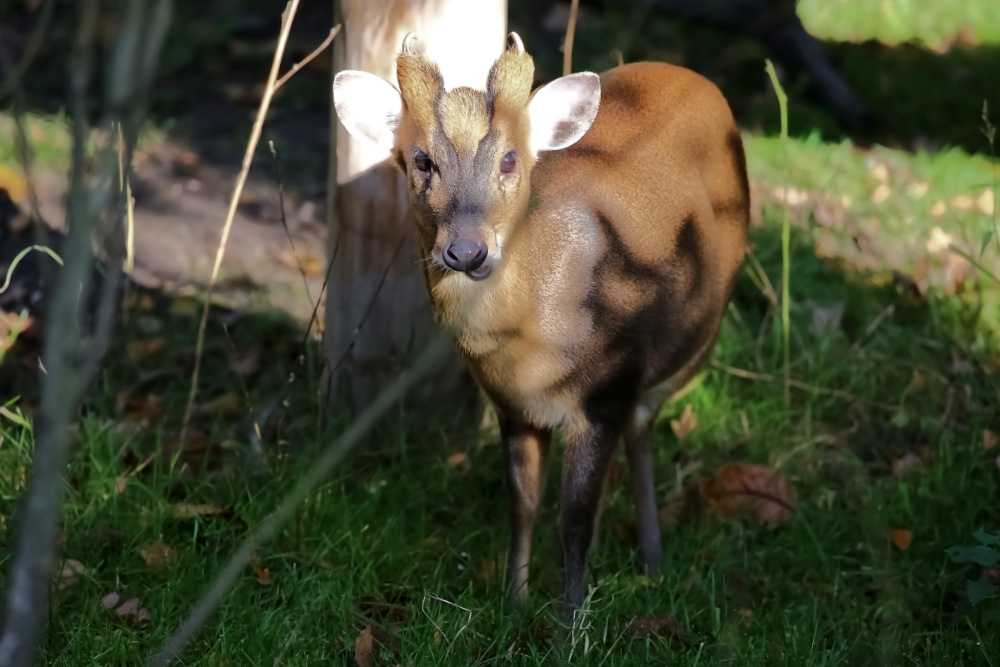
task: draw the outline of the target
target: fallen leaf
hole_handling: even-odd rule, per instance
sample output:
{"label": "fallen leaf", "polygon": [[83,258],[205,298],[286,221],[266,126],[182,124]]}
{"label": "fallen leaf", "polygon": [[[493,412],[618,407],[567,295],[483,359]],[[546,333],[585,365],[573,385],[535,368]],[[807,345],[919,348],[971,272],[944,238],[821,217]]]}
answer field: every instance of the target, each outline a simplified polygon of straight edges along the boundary
{"label": "fallen leaf", "polygon": [[178,317],[193,317],[199,313],[202,307],[194,296],[181,295],[174,298],[171,302],[169,312],[171,316]]}
{"label": "fallen leaf", "polygon": [[77,583],[80,577],[86,573],[86,568],[80,561],[72,559],[68,559],[63,562],[57,588],[62,589],[71,586]]}
{"label": "fallen leaf", "polygon": [[926,249],[932,253],[937,253],[949,247],[953,239],[950,235],[939,227],[935,226],[931,231],[928,239],[926,243]]}
{"label": "fallen leaf", "polygon": [[993,215],[996,209],[995,202],[995,195],[991,187],[983,190],[982,194],[976,199],[976,206],[984,215]]}
{"label": "fallen leaf", "polygon": [[904,551],[907,550],[911,543],[912,539],[912,531],[905,529],[891,529],[890,534],[891,540],[900,551]]}
{"label": "fallen leaf", "polygon": [[457,452],[450,455],[447,459],[448,465],[453,468],[461,468],[464,470],[471,468],[471,463],[468,456],[465,452]]}
{"label": "fallen leaf", "polygon": [[953,207],[959,210],[970,210],[974,204],[972,197],[966,194],[960,194],[953,199],[951,203]]}
{"label": "fallen leaf", "polygon": [[887,181],[889,174],[888,169],[884,163],[876,162],[869,166],[868,172],[876,179],[880,181]]}
{"label": "fallen leaf", "polygon": [[723,520],[744,516],[752,516],[766,523],[777,523],[789,520],[795,513],[795,495],[784,476],[776,470],[765,466],[737,463],[728,463],[717,469],[713,478],[701,483],[700,491],[710,513]]}
{"label": "fallen leaf", "polygon": [[989,450],[993,449],[997,446],[999,438],[996,433],[988,429],[984,429],[982,435],[983,450]]}
{"label": "fallen leaf", "polygon": [[161,420],[165,413],[165,407],[160,397],[154,394],[148,394],[141,397],[132,395],[125,392],[119,392],[116,396],[116,413],[122,416],[128,421],[147,427],[155,426]]}
{"label": "fallen leaf", "polygon": [[254,572],[260,585],[265,586],[271,585],[272,581],[272,576],[268,568],[265,567],[261,558],[255,553],[251,555],[250,561],[250,565]]}
{"label": "fallen leaf", "polygon": [[373,646],[373,638],[371,625],[367,625],[360,635],[355,639],[354,646],[354,660],[359,667],[374,667]]}
{"label": "fallen leaf", "polygon": [[115,479],[115,485],[114,489],[116,494],[120,494],[127,488],[128,478],[122,475],[118,475]]}
{"label": "fallen leaf", "polygon": [[129,360],[133,362],[141,361],[149,358],[161,352],[165,347],[165,340],[158,338],[150,338],[148,339],[138,339],[130,342],[127,348],[127,355]]}
{"label": "fallen leaf", "polygon": [[242,414],[245,410],[245,406],[244,401],[238,393],[234,392],[227,392],[199,406],[197,411],[200,415],[211,416],[233,416]]}
{"label": "fallen leaf", "polygon": [[151,615],[147,608],[141,607],[141,601],[137,598],[132,598],[124,602],[119,605],[120,598],[119,594],[114,592],[106,595],[102,598],[101,603],[104,608],[113,614],[115,618],[132,626],[147,625],[151,620]]}
{"label": "fallen leaf", "polygon": [[933,204],[930,210],[930,215],[933,217],[939,217],[944,214],[947,210],[947,206],[944,201],[939,200]]}
{"label": "fallen leaf", "polygon": [[674,419],[670,422],[672,431],[679,440],[683,440],[690,435],[693,431],[697,429],[698,421],[696,414],[694,412],[692,404],[688,403],[685,407],[679,419]]}
{"label": "fallen leaf", "polygon": [[175,505],[173,513],[175,518],[182,519],[194,518],[200,516],[219,514],[225,512],[226,508],[222,508],[208,504],[194,504],[180,503]]}
{"label": "fallen leaf", "polygon": [[918,390],[923,388],[927,385],[926,375],[917,369],[913,369],[910,382],[908,388],[910,390]]}
{"label": "fallen leaf", "polygon": [[168,564],[176,558],[177,554],[173,548],[161,541],[157,540],[143,548],[140,553],[149,568],[160,568]]}
{"label": "fallen leaf", "polygon": [[888,184],[883,182],[879,184],[873,192],[870,200],[875,204],[880,204],[887,200],[891,194],[891,190]]}
{"label": "fallen leaf", "polygon": [[910,195],[914,198],[919,199],[926,195],[929,189],[929,182],[925,181],[916,181],[918,182],[911,183],[908,188]]}

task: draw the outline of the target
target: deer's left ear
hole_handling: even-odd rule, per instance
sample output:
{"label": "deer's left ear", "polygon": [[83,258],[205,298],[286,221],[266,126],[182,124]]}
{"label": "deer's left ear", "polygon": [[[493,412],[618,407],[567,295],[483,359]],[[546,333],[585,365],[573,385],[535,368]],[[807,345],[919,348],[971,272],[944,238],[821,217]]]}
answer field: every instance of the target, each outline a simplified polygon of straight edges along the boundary
{"label": "deer's left ear", "polygon": [[531,126],[531,144],[534,151],[548,151],[566,148],[582,138],[594,122],[600,105],[601,92],[599,75],[589,72],[581,72],[558,78],[536,91],[527,105]]}
{"label": "deer's left ear", "polygon": [[398,91],[390,83],[375,75],[361,71],[345,70],[336,75],[333,86],[333,99],[336,112],[341,122],[352,136],[384,148],[387,152],[392,150],[395,142],[395,131],[402,113],[402,100]]}

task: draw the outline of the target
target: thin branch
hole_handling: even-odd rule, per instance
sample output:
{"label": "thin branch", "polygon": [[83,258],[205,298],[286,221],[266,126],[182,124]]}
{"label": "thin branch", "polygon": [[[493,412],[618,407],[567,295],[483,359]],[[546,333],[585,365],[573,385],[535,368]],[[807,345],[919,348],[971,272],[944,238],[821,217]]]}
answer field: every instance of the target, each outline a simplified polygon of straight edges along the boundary
{"label": "thin branch", "polygon": [[358,336],[360,332],[374,308],[374,305],[386,281],[389,272],[392,266],[395,262],[408,236],[405,232],[401,237],[393,254],[387,263],[384,269],[379,282],[370,300],[365,312],[359,321],[353,333],[351,340],[340,358],[334,366],[331,373],[336,373],[354,348]]}
{"label": "thin branch", "polygon": [[248,535],[184,622],[149,662],[149,667],[163,667],[175,658],[213,612],[246,566],[255,550],[275,536],[280,528],[293,516],[299,504],[326,478],[330,471],[368,432],[390,407],[396,403],[410,387],[443,361],[451,345],[444,336],[439,336],[429,343],[413,365],[378,395],[368,408],[364,410],[336,442],[330,445],[305,476],[285,498],[275,511]]}
{"label": "thin branch", "polygon": [[287,218],[285,208],[283,180],[276,150],[273,140],[268,142],[274,168],[275,177],[278,188],[278,197],[280,220],[282,227],[286,234],[291,250],[304,285],[306,295],[315,310],[317,304],[312,302],[308,279],[305,269],[302,262],[298,256],[294,240],[287,222]]}
{"label": "thin branch", "polygon": [[341,29],[341,25],[337,24],[330,32],[324,41],[312,52],[301,61],[293,65],[291,69],[274,84],[274,91],[278,89],[303,67],[305,66],[325,50],[332,42]]}
{"label": "thin branch", "polygon": [[564,77],[572,72],[572,55],[576,24],[579,4],[579,0],[572,0],[564,45],[563,73]]}
{"label": "thin branch", "polygon": [[[77,353],[77,327],[70,325],[47,327],[44,355],[47,372],[42,389],[42,402],[38,422],[35,454],[21,504],[16,550],[8,581],[4,627],[0,642],[0,667],[32,665],[45,615],[54,560],[54,549],[62,487],[60,482],[67,455],[68,425],[75,408]],[[74,116],[73,166],[67,221],[69,230],[65,254],[65,265],[59,273],[48,313],[73,323],[79,320],[80,294],[87,292],[92,256],[90,235],[96,220],[87,214],[86,193],[83,180],[84,142],[86,136],[85,95],[91,75],[93,43],[100,9],[97,0],[87,0],[81,7],[81,19],[75,40],[70,69],[71,106]]]}
{"label": "thin branch", "polygon": [[220,270],[236,211],[261,134],[264,121],[275,91],[275,85],[290,31],[300,0],[290,0],[283,13],[280,33],[267,83],[246,149],[241,170],[234,188],[225,222],[222,231],[213,268],[207,287],[197,337],[194,366],[189,394],[182,425],[181,439],[183,442],[192,414],[197,392],[199,375],[204,349],[205,335],[210,308],[211,296]]}
{"label": "thin branch", "polygon": [[[93,272],[93,235],[113,180],[109,167],[115,163],[112,146],[104,146],[100,170],[92,188],[86,187],[86,146],[89,129],[86,98],[94,64],[95,41],[100,19],[100,0],[87,0],[79,4],[80,16],[69,67],[73,143],[69,198],[66,215],[67,237],[62,247],[64,265],[57,275],[47,307],[44,356],[45,375],[30,477],[22,497],[15,552],[8,580],[4,628],[0,640],[0,667],[32,665],[47,608],[50,580],[55,560],[55,541],[63,490],[61,479],[67,462],[70,424],[110,334],[114,306],[115,278],[107,278],[94,326],[91,348],[82,348],[79,335],[81,312],[91,292]],[[131,20],[125,23],[108,68],[123,78],[114,82],[119,98],[109,92],[104,101],[113,118],[128,115],[131,120],[123,138],[130,147],[141,113],[142,94],[153,69],[120,68],[121,62],[142,54],[150,64],[155,61],[169,17],[171,0],[157,0],[151,16],[145,12],[147,2],[133,4]]]}

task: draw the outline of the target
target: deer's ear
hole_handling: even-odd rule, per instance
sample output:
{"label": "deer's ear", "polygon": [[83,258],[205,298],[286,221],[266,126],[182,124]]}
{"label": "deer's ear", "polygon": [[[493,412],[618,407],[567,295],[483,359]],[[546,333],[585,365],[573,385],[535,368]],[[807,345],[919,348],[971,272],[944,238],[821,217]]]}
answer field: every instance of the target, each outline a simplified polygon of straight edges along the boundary
{"label": "deer's ear", "polygon": [[333,99],[336,112],[340,120],[349,133],[356,138],[384,148],[388,152],[393,148],[395,141],[395,131],[402,113],[402,100],[397,89],[382,78],[366,72],[351,70],[343,70],[336,75],[333,86]]}
{"label": "deer's ear", "polygon": [[596,117],[600,103],[601,91],[599,75],[589,72],[582,72],[561,77],[538,89],[527,104],[530,119],[532,148],[536,151],[546,151],[563,149],[578,141],[590,128]]}

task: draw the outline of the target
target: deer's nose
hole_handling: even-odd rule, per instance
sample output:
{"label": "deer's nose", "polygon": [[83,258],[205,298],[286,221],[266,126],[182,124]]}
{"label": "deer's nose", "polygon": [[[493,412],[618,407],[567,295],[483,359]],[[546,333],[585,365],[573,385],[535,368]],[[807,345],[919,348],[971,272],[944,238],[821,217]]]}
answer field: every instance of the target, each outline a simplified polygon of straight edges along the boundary
{"label": "deer's nose", "polygon": [[468,239],[458,239],[447,246],[442,255],[444,263],[453,270],[464,272],[473,271],[481,266],[488,256],[488,248],[485,242]]}

